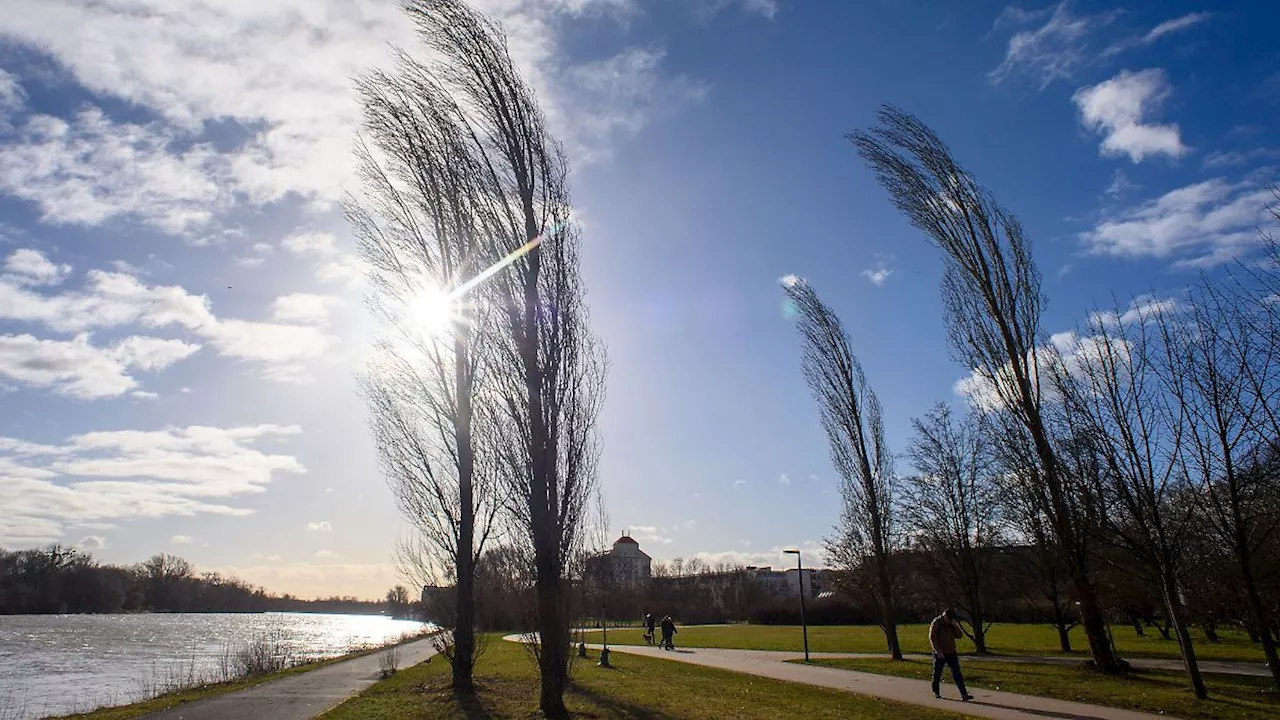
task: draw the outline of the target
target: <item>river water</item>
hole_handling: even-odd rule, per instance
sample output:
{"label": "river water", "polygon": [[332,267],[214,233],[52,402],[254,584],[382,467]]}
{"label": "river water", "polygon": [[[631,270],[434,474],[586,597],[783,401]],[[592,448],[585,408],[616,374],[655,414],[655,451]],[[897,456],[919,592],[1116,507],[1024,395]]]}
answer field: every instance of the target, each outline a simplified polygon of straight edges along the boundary
{"label": "river water", "polygon": [[229,652],[265,635],[285,638],[292,657],[307,659],[331,657],[345,653],[357,646],[383,643],[423,628],[422,623],[375,616],[295,613],[176,613],[162,614],[0,616],[0,720],[21,720],[88,710],[98,706],[130,702],[146,697],[155,686],[178,676],[216,676]]}

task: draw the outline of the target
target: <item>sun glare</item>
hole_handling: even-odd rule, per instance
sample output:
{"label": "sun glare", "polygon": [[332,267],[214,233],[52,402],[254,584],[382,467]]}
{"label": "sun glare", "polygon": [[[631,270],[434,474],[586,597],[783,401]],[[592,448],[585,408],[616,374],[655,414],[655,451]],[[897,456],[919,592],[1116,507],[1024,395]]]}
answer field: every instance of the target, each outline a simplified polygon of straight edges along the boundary
{"label": "sun glare", "polygon": [[436,337],[447,335],[457,317],[455,306],[456,302],[449,294],[437,288],[425,288],[407,303],[406,313],[408,322],[419,332],[425,336]]}

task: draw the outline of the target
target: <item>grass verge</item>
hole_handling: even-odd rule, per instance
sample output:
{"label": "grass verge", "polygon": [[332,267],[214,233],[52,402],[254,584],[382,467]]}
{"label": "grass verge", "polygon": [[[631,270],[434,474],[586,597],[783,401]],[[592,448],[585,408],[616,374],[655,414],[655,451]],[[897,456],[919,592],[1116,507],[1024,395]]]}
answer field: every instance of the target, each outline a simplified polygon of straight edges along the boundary
{"label": "grass verge", "polygon": [[[972,687],[1061,699],[1185,718],[1203,718],[1217,720],[1267,720],[1280,717],[1280,694],[1273,690],[1269,678],[1205,674],[1210,697],[1203,701],[1196,700],[1188,688],[1185,674],[1165,671],[1136,671],[1120,676],[1103,675],[1081,667],[966,660],[961,662],[966,684]],[[822,666],[925,680],[931,679],[932,662],[916,660],[896,661],[866,659],[821,659],[813,662]],[[944,682],[950,683],[949,671],[944,671]]]}
{"label": "grass verge", "polygon": [[[675,662],[614,653],[614,669],[602,669],[581,659],[574,669],[574,681],[565,701],[573,715],[580,718],[711,719],[771,720],[782,717],[829,719],[854,717],[882,720],[957,718],[961,716],[831,690],[761,678]],[[390,720],[541,717],[537,711],[538,680],[535,666],[523,646],[493,638],[476,666],[477,693],[474,698],[460,699],[449,689],[449,665],[439,659],[403,670],[321,716],[325,720]]]}
{"label": "grass verge", "polygon": [[316,669],[338,662],[360,656],[373,651],[363,651],[343,656],[301,664],[276,672],[223,683],[212,683],[161,695],[147,700],[120,706],[101,708],[85,713],[60,716],[55,720],[126,720],[186,703],[255,686],[264,683]]}
{"label": "grass verge", "polygon": [[[729,626],[680,626],[676,639],[677,645],[693,647],[798,651],[802,649],[800,626],[733,625]],[[1060,651],[1056,630],[1049,625],[997,624],[988,633],[988,650],[994,654],[1087,657],[1087,642],[1080,627],[1070,633],[1073,648],[1086,649],[1066,655]],[[815,652],[851,652],[884,653],[886,649],[883,633],[878,626],[812,626],[808,629],[810,649]],[[1260,645],[1250,642],[1246,634],[1240,631],[1220,630],[1220,643],[1211,643],[1197,632],[1195,640],[1197,656],[1203,660],[1265,662]],[[1140,637],[1129,628],[1117,626],[1112,629],[1116,645],[1121,655],[1131,657],[1180,658],[1176,640],[1164,640],[1154,629]],[[927,626],[922,623],[898,626],[898,634],[903,651],[909,653],[928,653]],[[622,629],[610,632],[610,643],[643,645],[642,631]],[[961,652],[972,652],[973,645],[963,638],[959,643]]]}

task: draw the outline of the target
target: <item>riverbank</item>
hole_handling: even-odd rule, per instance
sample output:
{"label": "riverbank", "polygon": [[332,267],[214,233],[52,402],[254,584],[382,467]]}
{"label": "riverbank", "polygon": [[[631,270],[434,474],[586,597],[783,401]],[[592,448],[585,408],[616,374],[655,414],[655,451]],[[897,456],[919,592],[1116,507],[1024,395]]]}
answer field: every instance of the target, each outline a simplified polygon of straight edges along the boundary
{"label": "riverbank", "polygon": [[397,641],[407,633],[420,634],[425,628],[421,622],[394,621],[383,617],[293,613],[245,614],[160,614],[16,616],[0,621],[0,720],[31,720],[83,713],[95,708],[120,706],[199,687],[219,685],[280,671],[292,666],[342,656]]}
{"label": "riverbank", "polygon": [[213,682],[198,682],[190,686],[168,691],[150,698],[127,704],[99,708],[86,712],[56,716],[49,720],[127,720],[185,705],[247,690],[270,683],[377,654],[411,643],[425,640],[434,633],[430,630],[425,630],[421,633],[403,636],[395,642],[386,645],[366,647],[327,659],[304,661],[286,668],[266,672],[249,674],[232,680]]}

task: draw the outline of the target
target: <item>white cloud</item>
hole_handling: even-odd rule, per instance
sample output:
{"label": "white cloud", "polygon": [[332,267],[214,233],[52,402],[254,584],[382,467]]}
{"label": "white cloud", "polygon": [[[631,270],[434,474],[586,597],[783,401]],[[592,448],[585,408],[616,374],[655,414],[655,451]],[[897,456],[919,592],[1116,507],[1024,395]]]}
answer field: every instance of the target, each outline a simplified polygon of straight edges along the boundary
{"label": "white cloud", "polygon": [[[693,556],[713,567],[718,565],[770,567],[776,570],[794,569],[796,556],[783,553],[784,547],[774,547],[769,550],[756,552],[737,551],[703,552],[697,553]],[[802,560],[805,568],[818,568],[825,567],[827,563],[826,553],[818,543],[810,541],[801,546]]]}
{"label": "white cloud", "polygon": [[147,337],[129,337],[113,346],[93,346],[87,333],[66,341],[38,338],[28,334],[0,336],[0,376],[33,387],[50,389],[59,394],[86,400],[118,397],[136,388],[138,383],[129,372],[133,369],[150,372],[158,372],[198,351],[200,346],[179,341]]}
{"label": "white cloud", "polygon": [[655,526],[632,526],[628,529],[632,537],[639,541],[649,542],[661,544],[669,544],[673,543],[673,539],[662,534],[663,529]]}
{"label": "white cloud", "polygon": [[91,536],[82,537],[76,544],[80,548],[91,551],[94,550],[99,550],[105,547],[105,539],[100,536]]}
{"label": "white cloud", "polygon": [[19,109],[25,104],[25,92],[15,76],[0,67],[0,127],[4,127],[4,115]]}
{"label": "white cloud", "polygon": [[[32,116],[19,130],[17,142],[8,143],[0,157],[0,190],[37,205],[45,222],[56,224],[96,225],[117,216],[128,216],[164,232],[181,235],[196,232],[211,220],[216,212],[229,206],[238,187],[225,157],[209,145],[195,144],[180,152],[173,149],[180,135],[164,127],[114,123],[97,108],[88,108],[68,121],[45,115]],[[193,242],[205,240],[198,234],[190,235]]]}
{"label": "white cloud", "polygon": [[226,504],[225,500],[246,494],[263,492],[276,472],[301,473],[306,469],[293,456],[266,453],[252,447],[256,442],[293,436],[301,431],[295,426],[260,425],[223,428],[195,426],[149,431],[135,430],[94,432],[73,436],[56,445],[40,445],[10,438],[0,438],[0,507],[6,508],[0,521],[0,543],[35,544],[60,539],[64,525],[80,526],[140,517],[193,516],[198,514],[247,515],[253,511]]}
{"label": "white cloud", "polygon": [[191,536],[183,535],[175,535],[171,537],[171,544],[177,545],[184,544],[193,544],[194,540]]}
{"label": "white cloud", "polygon": [[879,260],[873,267],[863,270],[861,274],[869,280],[874,285],[878,287],[883,287],[889,277],[894,274],[894,270],[889,268],[886,260]]}
{"label": "white cloud", "polygon": [[1156,199],[1109,213],[1091,230],[1081,234],[1080,238],[1093,254],[1132,258],[1174,259],[1178,267],[1205,267],[1224,263],[1253,251],[1258,245],[1257,226],[1269,223],[1266,207],[1275,200],[1263,181],[1248,180],[1233,184],[1220,177],[1174,190]]}
{"label": "white cloud", "polygon": [[1206,12],[1193,12],[1160,23],[1143,35],[1126,38],[1113,43],[1102,52],[1101,57],[1111,57],[1132,48],[1149,45],[1164,37],[1178,33],[1208,20],[1213,14]]}
{"label": "white cloud", "polygon": [[1142,187],[1130,181],[1125,173],[1120,169],[1116,169],[1113,174],[1111,183],[1104,192],[1105,195],[1113,199],[1117,199],[1133,191],[1141,189]]}
{"label": "white cloud", "polygon": [[1091,327],[1095,326],[1109,328],[1141,322],[1150,321],[1162,315],[1177,312],[1182,305],[1174,298],[1159,298],[1149,295],[1143,295],[1133,299],[1127,309],[1122,314],[1115,311],[1101,311],[1093,313],[1089,320]]}
{"label": "white cloud", "polygon": [[307,531],[326,532],[331,532],[332,529],[330,521],[320,521],[318,522],[311,522],[307,524]]}
{"label": "white cloud", "polygon": [[1217,151],[1207,154],[1202,163],[1205,169],[1215,169],[1227,167],[1245,165],[1259,161],[1273,160],[1280,157],[1280,150],[1270,148],[1260,147],[1242,151]]}
{"label": "white cloud", "polygon": [[334,552],[327,549],[322,549],[313,554],[315,557],[323,559],[338,559],[342,556]]}
{"label": "white cloud", "polygon": [[779,476],[778,481],[779,485],[787,486],[791,485],[791,479],[785,472]]}
{"label": "white cloud", "polygon": [[65,264],[59,265],[52,262],[41,252],[34,249],[25,248],[14,251],[5,261],[4,270],[8,274],[7,279],[17,284],[30,285],[58,285],[70,274],[71,267]]}
{"label": "white cloud", "polygon": [[738,479],[733,482],[733,486],[736,488],[744,486],[747,484],[747,481],[743,479]]}
{"label": "white cloud", "polygon": [[288,323],[297,323],[307,325],[326,325],[329,320],[330,306],[336,301],[332,297],[302,293],[294,293],[276,298],[273,307],[272,316],[276,321]]}
{"label": "white cloud", "polygon": [[1193,12],[1158,24],[1143,37],[1142,41],[1149,44],[1166,35],[1177,33],[1207,20],[1212,16],[1210,12]]}
{"label": "white cloud", "polygon": [[757,13],[772,20],[775,16],[779,9],[779,4],[778,0],[742,0],[744,7],[749,11]]}
{"label": "white cloud", "polygon": [[114,350],[118,357],[130,366],[146,371],[161,371],[178,361],[189,357],[201,347],[178,340],[135,336],[124,340],[114,346]]}
{"label": "white cloud", "polygon": [[[222,356],[262,364],[264,377],[281,381],[302,382],[309,378],[305,363],[323,356],[334,340],[317,326],[217,318],[213,313],[207,297],[193,295],[180,286],[148,286],[130,274],[90,270],[83,288],[48,296],[0,277],[0,319],[41,323],[58,332],[73,332],[93,328],[109,328],[136,323],[149,328],[178,326],[211,345]],[[141,341],[129,341],[121,351],[124,361],[148,368],[158,362],[150,356],[169,348],[170,354],[177,349],[176,340],[165,345],[153,340],[146,344]]]}
{"label": "white cloud", "polygon": [[281,244],[286,251],[294,255],[311,259],[316,279],[322,282],[349,285],[355,285],[362,281],[364,274],[364,268],[359,258],[353,254],[344,252],[339,249],[337,240],[332,234],[307,231],[285,237]]}
{"label": "white cloud", "polygon": [[676,111],[686,104],[701,100],[709,90],[707,84],[681,76],[672,78],[662,77],[660,67],[666,52],[653,48],[629,48],[614,56],[572,67],[565,76],[583,105],[571,118],[576,128],[570,137],[583,138],[581,147],[575,148],[574,156],[584,163],[606,153],[616,142],[634,137],[659,113]]}
{"label": "white cloud", "polygon": [[1179,127],[1175,124],[1148,124],[1143,120],[1170,95],[1171,89],[1161,69],[1148,69],[1138,72],[1122,71],[1114,77],[1095,86],[1078,89],[1073,96],[1084,126],[1105,136],[1100,150],[1103,156],[1127,155],[1135,164],[1149,156],[1164,155],[1175,158],[1181,157],[1189,150],[1181,141]]}
{"label": "white cloud", "polygon": [[[1085,368],[1102,356],[1105,343],[1109,343],[1112,351],[1128,358],[1129,344],[1121,337],[1102,338],[1103,331],[1138,322],[1149,322],[1162,314],[1178,312],[1181,306],[1176,299],[1147,296],[1136,297],[1124,312],[1102,311],[1091,314],[1085,323],[1086,334],[1082,335],[1073,329],[1052,334],[1047,345],[1037,348],[1034,357],[1029,356],[1027,362],[1033,377],[1040,375],[1038,385],[1042,401],[1057,402],[1061,397],[1051,381],[1055,371],[1070,377],[1080,377]],[[1005,395],[1016,395],[1007,365],[1000,370],[997,381],[975,370],[954,384],[953,389],[956,394],[967,398],[975,408],[985,412],[995,411],[1002,406],[1001,395],[997,390],[997,383],[1010,383]]]}
{"label": "white cloud", "polygon": [[1064,0],[1053,8],[1029,12],[1008,6],[996,21],[995,29],[1011,26],[1025,26],[1046,17],[1043,25],[1018,31],[1011,37],[1002,63],[987,76],[992,83],[998,83],[1014,75],[1025,74],[1037,78],[1042,89],[1059,79],[1067,80],[1094,59],[1091,35],[1117,18],[1120,11],[1112,11],[1091,15],[1076,16],[1071,13],[1069,0]]}
{"label": "white cloud", "polygon": [[[331,208],[351,174],[350,137],[360,115],[350,78],[387,61],[389,43],[420,52],[412,27],[395,3],[382,0],[275,0],[268,2],[113,0],[86,3],[76,0],[0,0],[0,36],[50,55],[91,93],[126,101],[157,116],[149,123],[117,123],[91,107],[69,121],[40,116],[23,125],[20,142],[0,159],[0,188],[35,203],[49,222],[92,224],[114,217],[130,217],[158,229],[200,240],[199,232],[232,204],[264,205],[294,194],[320,209]],[[504,23],[512,56],[538,94],[553,127],[579,159],[608,155],[608,146],[636,132],[652,109],[661,110],[699,84],[660,72],[661,50],[628,50],[580,70],[564,58],[557,41],[561,26],[577,17],[624,16],[638,8],[628,0],[481,0],[476,6]],[[213,147],[211,122],[235,124],[240,143],[230,149]],[[773,0],[741,0],[746,7],[769,16],[774,10]],[[68,28],[94,28],[93,43]],[[3,97],[18,97],[7,81]]]}

